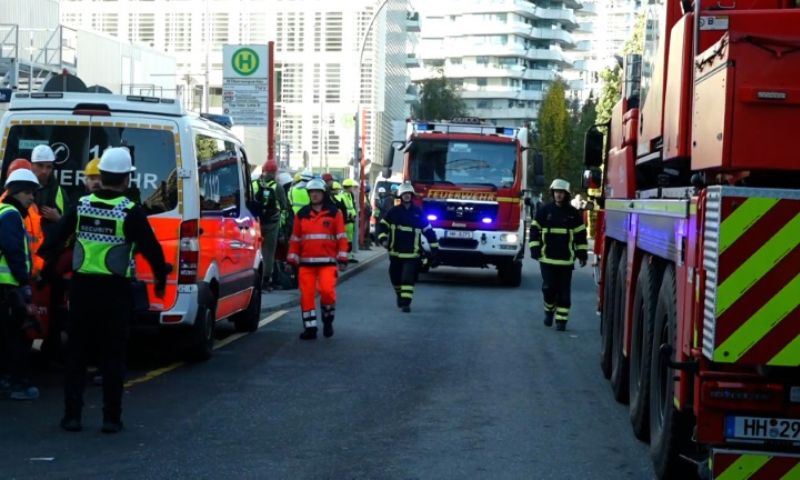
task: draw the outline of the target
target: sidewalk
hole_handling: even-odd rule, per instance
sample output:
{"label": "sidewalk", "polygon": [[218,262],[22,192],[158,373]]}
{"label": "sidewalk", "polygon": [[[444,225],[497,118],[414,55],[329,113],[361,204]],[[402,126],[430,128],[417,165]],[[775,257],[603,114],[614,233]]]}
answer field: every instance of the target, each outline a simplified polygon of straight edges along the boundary
{"label": "sidewalk", "polygon": [[[299,305],[299,289],[292,290],[275,290],[271,292],[262,294],[262,306],[261,311],[264,313],[291,308]],[[353,263],[348,266],[347,270],[339,274],[338,284],[343,282],[367,268],[376,262],[386,257],[388,251],[381,247],[373,246],[371,250],[361,250],[354,255],[359,263]]]}

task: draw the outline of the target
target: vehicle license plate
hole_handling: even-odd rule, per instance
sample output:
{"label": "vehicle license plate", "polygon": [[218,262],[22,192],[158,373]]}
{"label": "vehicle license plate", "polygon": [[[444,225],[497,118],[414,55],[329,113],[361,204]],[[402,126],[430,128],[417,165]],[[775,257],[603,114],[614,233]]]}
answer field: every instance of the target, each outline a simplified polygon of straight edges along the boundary
{"label": "vehicle license plate", "polygon": [[797,441],[800,440],[800,420],[793,419],[752,417],[730,416],[726,418],[726,437],[736,439],[769,440]]}
{"label": "vehicle license plate", "polygon": [[471,239],[472,237],[472,232],[470,231],[463,231],[447,230],[446,233],[446,237],[450,238],[467,239]]}

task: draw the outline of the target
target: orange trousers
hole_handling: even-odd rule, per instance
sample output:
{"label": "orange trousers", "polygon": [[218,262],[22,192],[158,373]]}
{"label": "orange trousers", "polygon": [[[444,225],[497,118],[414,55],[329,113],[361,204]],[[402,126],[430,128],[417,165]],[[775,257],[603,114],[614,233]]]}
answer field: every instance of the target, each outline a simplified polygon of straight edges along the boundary
{"label": "orange trousers", "polygon": [[328,318],[332,319],[336,301],[337,266],[333,265],[323,266],[299,266],[298,278],[301,300],[302,319],[306,328],[316,327],[316,293],[320,294],[324,320]]}

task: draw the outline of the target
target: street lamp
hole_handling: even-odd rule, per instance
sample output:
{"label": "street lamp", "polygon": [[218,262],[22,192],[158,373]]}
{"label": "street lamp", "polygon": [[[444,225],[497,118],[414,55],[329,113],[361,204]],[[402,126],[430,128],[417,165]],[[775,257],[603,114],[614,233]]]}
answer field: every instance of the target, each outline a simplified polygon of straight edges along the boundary
{"label": "street lamp", "polygon": [[354,252],[358,252],[361,235],[361,216],[364,212],[365,188],[365,181],[361,167],[361,158],[364,152],[360,152],[359,145],[360,109],[361,85],[361,69],[363,61],[363,56],[365,47],[375,21],[382,10],[390,0],[383,0],[373,14],[361,42],[357,67],[356,110],[354,118],[355,122],[355,130],[353,156],[354,173],[359,183],[359,199],[358,203],[359,211],[354,224],[355,236],[352,247]]}

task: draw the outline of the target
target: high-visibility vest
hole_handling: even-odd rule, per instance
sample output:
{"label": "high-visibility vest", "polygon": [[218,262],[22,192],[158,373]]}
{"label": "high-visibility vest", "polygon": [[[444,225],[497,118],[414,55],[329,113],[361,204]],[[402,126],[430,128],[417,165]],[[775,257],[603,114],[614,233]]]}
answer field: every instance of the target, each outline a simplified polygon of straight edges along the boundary
{"label": "high-visibility vest", "polygon": [[[6,256],[4,252],[0,252],[0,284],[2,285],[21,286],[12,273],[9,267]],[[16,215],[19,219],[21,227],[24,229],[24,223],[21,215],[16,208],[8,204],[0,204],[0,216],[9,215]],[[26,266],[28,272],[31,272],[31,261],[29,249],[29,241],[26,233],[23,238]]]}
{"label": "high-visibility vest", "polygon": [[60,185],[56,187],[56,196],[55,200],[56,208],[58,209],[59,213],[63,215],[65,210],[64,209],[64,196],[63,191]]}
{"label": "high-visibility vest", "polygon": [[352,196],[350,192],[345,191],[341,191],[336,197],[346,210],[345,215],[345,221],[349,223],[353,222],[356,214],[353,196]]}
{"label": "high-visibility vest", "polygon": [[303,207],[310,204],[310,198],[307,191],[305,187],[294,186],[290,190],[289,194],[289,198],[294,214],[296,214]]}
{"label": "high-visibility vest", "polygon": [[78,273],[102,275],[115,275],[127,278],[132,278],[133,246],[124,235],[124,222],[130,210],[136,205],[123,195],[113,199],[103,199],[92,194],[81,198],[77,210],[76,240],[73,257],[73,270]]}

